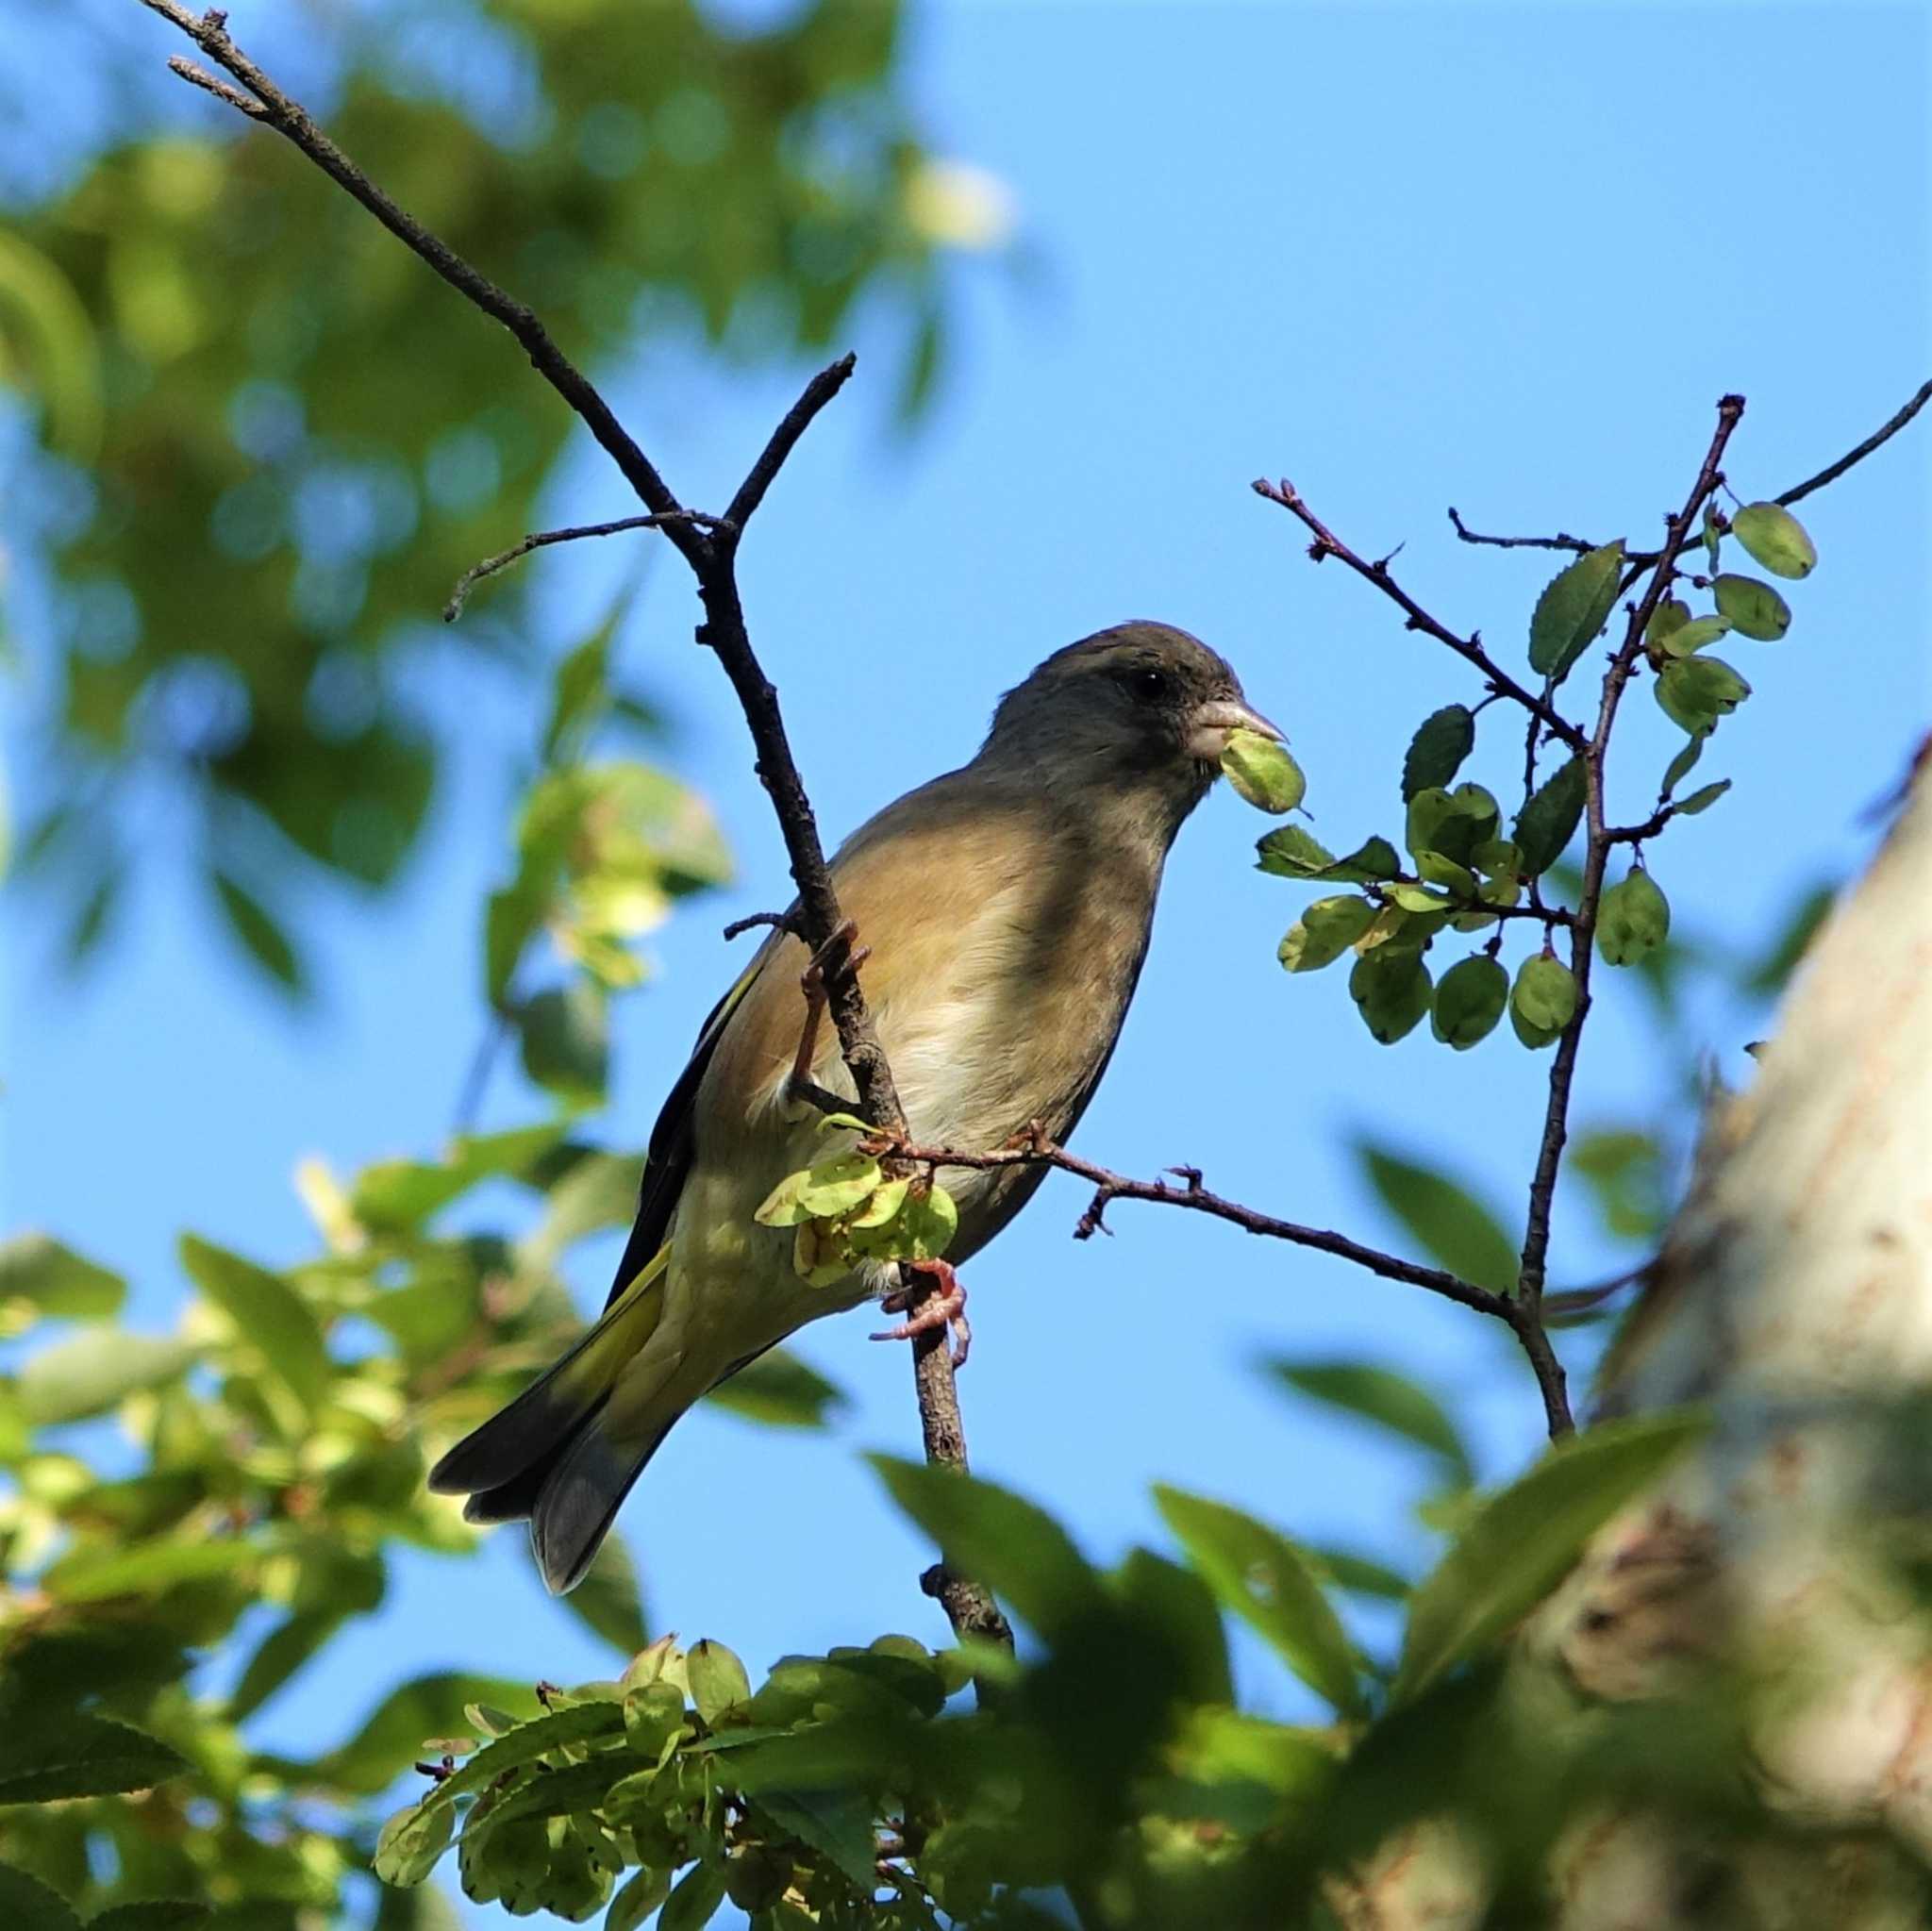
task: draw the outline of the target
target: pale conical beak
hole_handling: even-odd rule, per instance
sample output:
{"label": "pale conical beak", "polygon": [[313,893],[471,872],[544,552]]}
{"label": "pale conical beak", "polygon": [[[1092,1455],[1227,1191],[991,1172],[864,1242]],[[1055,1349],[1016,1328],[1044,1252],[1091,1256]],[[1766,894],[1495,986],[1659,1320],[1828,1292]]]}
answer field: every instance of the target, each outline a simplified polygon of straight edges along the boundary
{"label": "pale conical beak", "polygon": [[1233,730],[1248,730],[1277,742],[1286,742],[1285,735],[1277,726],[1243,703],[1230,699],[1213,699],[1199,706],[1190,718],[1187,748],[1190,755],[1210,764],[1219,761]]}

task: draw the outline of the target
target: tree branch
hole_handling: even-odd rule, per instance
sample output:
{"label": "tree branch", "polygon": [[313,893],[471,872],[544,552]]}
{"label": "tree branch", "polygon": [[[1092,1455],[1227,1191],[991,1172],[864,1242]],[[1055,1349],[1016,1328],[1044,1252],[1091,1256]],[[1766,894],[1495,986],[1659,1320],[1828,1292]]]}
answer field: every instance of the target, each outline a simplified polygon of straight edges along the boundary
{"label": "tree branch", "polygon": [[562,527],[530,534],[518,543],[470,567],[458,581],[442,612],[444,623],[455,623],[459,616],[475,583],[510,566],[537,549],[562,542],[595,538],[639,529],[661,529],[671,521],[681,520],[699,525],[721,527],[724,520],[699,511],[681,510],[661,514],[649,514],[593,524]]}
{"label": "tree branch", "polygon": [[[288,139],[473,305],[509,329],[538,371],[588,426],[694,574],[705,614],[697,638],[716,654],[738,695],[756,746],[758,774],[773,799],[798,893],[797,929],[816,951],[844,925],[810,806],[786,737],[776,691],[761,670],[748,639],[733,563],[742,530],[797,441],[853,372],[849,354],[815,376],[778,427],[733,498],[729,512],[708,535],[697,525],[713,520],[688,512],[588,378],[561,353],[535,313],[490,280],[392,201],[230,40],[220,9],[197,16],[173,0],[141,0],[182,32],[256,98],[239,96],[185,60],[175,70]],[[862,1106],[872,1119],[902,1132],[905,1121],[892,1076],[854,974],[842,957],[824,974],[828,1004]],[[914,1366],[926,1451],[933,1459],[963,1471],[968,1459],[950,1357],[942,1331],[922,1335],[914,1344]],[[944,1570],[931,1584],[956,1631],[1011,1643],[1010,1630],[989,1594],[971,1581]],[[930,1282],[908,1272],[903,1276],[913,1307],[932,1290]]]}
{"label": "tree branch", "polygon": [[1459,540],[1466,543],[1502,548],[1539,548],[1586,554],[1594,546],[1578,538],[1560,532],[1552,537],[1505,537],[1482,534],[1472,531],[1463,523],[1457,508],[1451,506],[1446,511]]}
{"label": "tree branch", "polygon": [[1772,499],[1782,507],[1789,507],[1834,480],[1874,452],[1909,424],[1932,397],[1932,380],[1926,380],[1903,407],[1878,430],[1841,458],[1814,475]]}
{"label": "tree branch", "polygon": [[1476,668],[1488,681],[1491,690],[1512,699],[1542,721],[1549,730],[1580,754],[1585,746],[1583,732],[1500,668],[1482,647],[1479,635],[1460,637],[1429,613],[1391,577],[1387,559],[1366,561],[1339,539],[1316,517],[1286,478],[1274,484],[1258,478],[1251,486],[1257,493],[1291,512],[1314,536],[1308,554],[1317,561],[1333,555],[1396,603],[1407,614],[1407,626],[1431,636]]}
{"label": "tree branch", "polygon": [[[1583,881],[1572,930],[1571,969],[1577,985],[1577,1007],[1556,1047],[1537,1162],[1532,1181],[1519,1281],[1519,1298],[1530,1323],[1524,1344],[1549,1351],[1541,1312],[1555,1191],[1568,1130],[1568,1110],[1584,1022],[1591,1005],[1589,987],[1596,918],[1611,841],[1604,807],[1604,770],[1608,740],[1621,698],[1642,650],[1646,625],[1668,587],[1675,562],[1706,501],[1722,482],[1722,457],[1745,407],[1742,396],[1725,395],[1718,404],[1718,423],[1684,508],[1668,519],[1665,543],[1656,558],[1648,586],[1632,609],[1624,640],[1605,674],[1597,722],[1585,754],[1587,840]],[[1552,1380],[1539,1368],[1552,1435],[1567,1433],[1573,1426],[1562,1387],[1562,1372],[1552,1352],[1546,1355]]]}

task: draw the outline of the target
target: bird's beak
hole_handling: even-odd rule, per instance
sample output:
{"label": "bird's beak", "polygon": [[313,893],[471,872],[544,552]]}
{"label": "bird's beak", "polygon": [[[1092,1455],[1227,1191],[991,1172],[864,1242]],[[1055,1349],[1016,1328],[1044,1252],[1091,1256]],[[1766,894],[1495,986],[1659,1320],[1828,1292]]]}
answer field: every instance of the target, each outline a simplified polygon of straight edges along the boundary
{"label": "bird's beak", "polygon": [[1277,726],[1243,703],[1230,699],[1215,699],[1204,703],[1194,710],[1189,722],[1188,754],[1208,763],[1218,762],[1233,731],[1247,730],[1277,742],[1286,742],[1285,735]]}

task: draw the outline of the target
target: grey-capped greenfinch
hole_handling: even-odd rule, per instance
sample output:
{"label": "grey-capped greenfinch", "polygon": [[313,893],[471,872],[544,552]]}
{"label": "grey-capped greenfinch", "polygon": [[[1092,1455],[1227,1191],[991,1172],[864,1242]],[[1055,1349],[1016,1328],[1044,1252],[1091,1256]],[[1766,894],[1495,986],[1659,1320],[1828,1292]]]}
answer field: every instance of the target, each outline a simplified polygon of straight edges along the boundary
{"label": "grey-capped greenfinch", "polygon": [[[1231,730],[1281,735],[1248,706],[1230,666],[1195,638],[1165,624],[1134,621],[1058,650],[1001,700],[978,755],[884,808],[845,841],[831,867],[841,903],[868,953],[861,981],[915,1140],[980,1152],[1038,1124],[1058,1140],[1078,1122],[1110,1058],[1144,958],[1165,858],[1180,825],[1209,789]],[[810,1320],[888,1294],[897,1279],[891,1265],[864,1259],[831,1286],[808,1284],[794,1267],[794,1231],[753,1219],[778,1182],[855,1140],[798,1100],[795,1074],[843,1097],[855,1092],[830,1025],[822,1026],[802,1063],[804,944],[776,930],[710,1016],[652,1132],[635,1225],[603,1316],[553,1369],[442,1457],[429,1477],[436,1490],[467,1494],[471,1521],[529,1520],[532,1546],[548,1588],[562,1592],[581,1578],[628,1490],[675,1420],[710,1390]],[[948,1174],[959,1221],[946,1258],[968,1259],[1006,1225],[1044,1178],[1040,1165]]]}

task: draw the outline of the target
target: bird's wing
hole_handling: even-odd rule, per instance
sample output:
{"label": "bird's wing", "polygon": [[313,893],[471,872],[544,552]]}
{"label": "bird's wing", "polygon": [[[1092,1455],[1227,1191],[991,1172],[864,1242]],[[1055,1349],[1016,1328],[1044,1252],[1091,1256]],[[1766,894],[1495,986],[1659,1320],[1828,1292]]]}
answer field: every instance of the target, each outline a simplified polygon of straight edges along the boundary
{"label": "bird's wing", "polygon": [[711,1011],[702,1026],[691,1057],[665,1099],[650,1137],[636,1219],[606,1303],[612,1307],[638,1274],[652,1263],[668,1240],[671,1220],[691,1168],[694,1143],[691,1113],[697,1090],[730,1021],[753,987],[782,935],[774,934]]}

